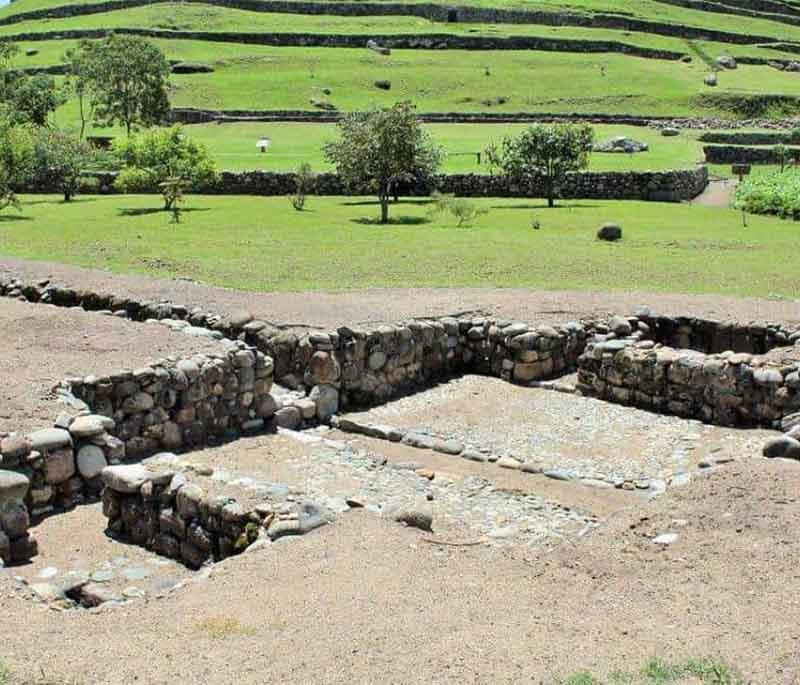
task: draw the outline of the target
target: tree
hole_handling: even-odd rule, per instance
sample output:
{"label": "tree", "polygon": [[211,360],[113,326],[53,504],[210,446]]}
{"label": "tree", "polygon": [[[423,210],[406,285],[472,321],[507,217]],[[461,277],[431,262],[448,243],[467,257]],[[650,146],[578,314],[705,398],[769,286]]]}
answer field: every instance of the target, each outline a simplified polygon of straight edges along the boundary
{"label": "tree", "polygon": [[78,47],[69,50],[65,53],[64,60],[67,66],[67,83],[77,97],[81,124],[79,136],[83,140],[87,124],[93,119],[95,106],[92,94],[92,87],[95,80],[94,72],[97,60],[93,59],[92,45],[90,41],[83,39]]}
{"label": "tree", "polygon": [[34,182],[39,187],[56,189],[63,194],[65,202],[69,202],[79,189],[81,174],[93,157],[93,150],[87,143],[66,133],[45,129],[39,129],[36,135],[34,148],[33,171]]}
{"label": "tree", "polygon": [[209,157],[205,147],[190,140],[185,136],[180,126],[174,126],[168,129],[154,129],[129,138],[113,147],[124,165],[116,181],[116,186],[124,192],[161,192],[164,198],[164,210],[172,210],[177,196],[170,191],[175,187],[175,180],[179,179],[182,187],[197,190],[212,184],[216,177],[214,163]]}
{"label": "tree", "polygon": [[5,111],[0,111],[0,210],[4,209],[9,206],[20,208],[16,197],[15,188],[26,183],[30,177],[33,166],[33,137],[31,128],[26,125],[15,125]]}
{"label": "tree", "polygon": [[26,121],[38,126],[46,126],[49,115],[66,102],[66,98],[52,76],[45,74],[26,75],[15,71],[17,75],[11,80],[8,102],[17,115],[17,120],[21,122]]}
{"label": "tree", "polygon": [[548,206],[553,208],[558,190],[567,174],[587,168],[594,138],[593,131],[589,125],[557,124],[552,125],[538,124],[529,127],[516,137],[506,137],[502,140],[500,148],[493,146],[486,151],[491,166],[497,168],[513,182],[525,182],[540,177],[544,178]]}
{"label": "tree", "polygon": [[387,223],[389,218],[389,201],[398,191],[400,184],[424,179],[434,174],[441,160],[441,152],[417,120],[412,107],[409,103],[397,103],[392,108],[386,109],[352,113],[339,122],[340,139],[325,145],[324,150],[327,159],[335,165],[339,174],[347,185],[355,190],[376,193],[381,206],[381,224]]}
{"label": "tree", "polygon": [[95,123],[105,127],[117,124],[124,125],[129,137],[135,125],[150,126],[162,123],[169,113],[168,87],[169,65],[164,55],[158,47],[146,40],[135,36],[121,36],[113,34],[102,40],[92,43],[84,41],[71,59],[71,66],[77,69],[77,81],[79,87],[90,91]]}
{"label": "tree", "polygon": [[45,126],[50,114],[66,101],[62,89],[58,87],[53,77],[46,74],[38,74],[28,75],[21,71],[11,68],[11,61],[18,51],[15,45],[8,43],[0,43],[0,99],[8,108],[10,118],[13,123],[31,123],[38,126]]}

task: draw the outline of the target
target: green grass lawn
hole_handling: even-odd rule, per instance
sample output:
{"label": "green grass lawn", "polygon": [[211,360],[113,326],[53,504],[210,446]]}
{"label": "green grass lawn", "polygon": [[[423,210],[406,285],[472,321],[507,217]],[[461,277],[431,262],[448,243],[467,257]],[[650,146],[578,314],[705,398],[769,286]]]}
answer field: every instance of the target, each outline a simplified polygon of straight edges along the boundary
{"label": "green grass lawn", "polygon": [[[187,277],[206,283],[260,291],[333,290],[399,286],[519,286],[560,289],[635,290],[763,296],[799,297],[800,285],[796,277],[796,256],[800,243],[798,224],[769,217],[750,217],[744,229],[740,212],[685,205],[633,202],[565,201],[550,211],[537,199],[483,199],[476,202],[490,211],[469,227],[458,228],[450,216],[428,218],[429,203],[426,199],[410,200],[392,207],[393,225],[374,225],[379,210],[372,198],[309,198],[308,211],[296,212],[285,198],[190,196],[183,224],[171,225],[156,196],[91,196],[66,205],[51,196],[25,196],[22,214],[6,210],[0,223],[0,253],[28,259],[58,261],[112,270],[168,277]],[[596,241],[595,234],[602,222],[619,221],[625,233],[623,242],[612,244]],[[531,230],[533,217],[541,221],[541,230]]]}
{"label": "green grass lawn", "polygon": [[[309,162],[316,171],[332,170],[321,151],[324,143],[337,137],[335,124],[280,123],[239,123],[194,125],[184,128],[191,138],[206,145],[220,169],[237,170],[263,169],[281,171],[294,171],[300,163]],[[629,126],[595,126],[595,135],[598,143],[616,136],[625,136],[647,143],[650,148],[647,152],[634,154],[594,153],[591,158],[591,169],[603,171],[673,169],[690,167],[703,158],[702,147],[693,133],[688,132],[676,138],[665,138],[652,129]],[[430,124],[425,127],[446,153],[442,169],[446,173],[489,173],[484,155],[479,166],[475,153],[484,151],[492,142],[499,142],[504,135],[513,135],[523,129],[526,125],[494,124]],[[256,141],[265,136],[271,139],[269,151],[263,155],[257,150]]]}

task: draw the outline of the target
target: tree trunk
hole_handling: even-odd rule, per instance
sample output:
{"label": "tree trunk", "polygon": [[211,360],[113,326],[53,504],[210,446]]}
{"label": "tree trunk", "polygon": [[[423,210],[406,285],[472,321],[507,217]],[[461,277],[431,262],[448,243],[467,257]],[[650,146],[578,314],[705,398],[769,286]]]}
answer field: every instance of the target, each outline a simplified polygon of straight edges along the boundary
{"label": "tree trunk", "polygon": [[64,202],[70,202],[72,198],[72,194],[70,190],[65,190],[64,193]]}
{"label": "tree trunk", "polygon": [[385,224],[388,223],[389,217],[389,200],[388,196],[380,196],[381,212],[381,224]]}

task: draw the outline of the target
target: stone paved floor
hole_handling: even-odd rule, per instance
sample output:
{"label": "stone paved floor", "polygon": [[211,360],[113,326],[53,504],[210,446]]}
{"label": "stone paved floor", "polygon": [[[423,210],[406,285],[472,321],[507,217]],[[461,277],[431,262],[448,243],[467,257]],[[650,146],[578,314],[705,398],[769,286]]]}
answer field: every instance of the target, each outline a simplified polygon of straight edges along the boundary
{"label": "stone paved floor", "polygon": [[595,399],[509,384],[498,379],[478,376],[467,376],[364,412],[350,413],[347,417],[362,422],[383,424],[454,440],[498,456],[512,456],[524,462],[533,462],[548,470],[558,470],[566,477],[614,482],[664,480],[681,476],[705,461],[721,461],[759,454],[765,440],[775,433],[764,430],[738,430],[706,425],[696,421],[660,415]]}

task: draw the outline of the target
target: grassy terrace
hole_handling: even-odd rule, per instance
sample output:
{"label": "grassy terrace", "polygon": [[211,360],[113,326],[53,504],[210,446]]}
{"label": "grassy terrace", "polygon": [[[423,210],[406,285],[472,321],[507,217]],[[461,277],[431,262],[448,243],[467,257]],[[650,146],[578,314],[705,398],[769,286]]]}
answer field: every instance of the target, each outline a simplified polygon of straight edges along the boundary
{"label": "grassy terrace", "polygon": [[[216,71],[211,74],[173,76],[172,105],[225,109],[311,109],[311,98],[326,99],[343,111],[390,104],[405,99],[413,101],[421,111],[498,111],[503,112],[532,111],[601,112],[653,115],[726,115],[726,111],[710,102],[698,102],[697,97],[710,91],[703,83],[705,66],[606,54],[596,55],[526,51],[466,51],[396,50],[387,58],[363,49],[277,48],[191,41],[156,41],[171,59],[213,61]],[[778,71],[767,66],[742,66],[738,70],[721,73],[717,93],[800,93],[800,75]],[[43,63],[57,63],[70,41],[50,41],[20,45],[41,50],[35,57]],[[376,89],[374,82],[385,78],[393,82],[390,92]],[[74,121],[74,103],[63,116]],[[321,95],[325,87],[332,91],[330,96]]]}
{"label": "grassy terrace", "polygon": [[[615,14],[638,19],[698,27],[713,28],[726,32],[771,36],[782,38],[799,37],[800,28],[765,19],[706,12],[662,3],[655,0],[559,0],[539,0],[535,3],[524,0],[459,0],[458,5],[511,9],[536,10],[590,14],[594,13]],[[0,16],[69,4],[92,4],[81,0],[17,0],[0,12]],[[455,4],[447,0],[433,0],[448,6]],[[410,0],[409,4],[415,2],[424,0]]]}
{"label": "grassy terrace", "polygon": [[[0,219],[0,252],[7,255],[169,277],[187,277],[208,283],[252,290],[348,289],[385,286],[522,286],[564,289],[636,290],[800,297],[795,265],[798,240],[795,224],[768,217],[749,217],[749,226],[743,229],[740,212],[695,206],[632,202],[568,201],[549,211],[537,200],[486,199],[477,202],[491,211],[470,227],[458,228],[450,217],[428,218],[427,200],[406,201],[392,208],[395,224],[383,228],[372,223],[378,213],[372,198],[310,198],[307,212],[295,212],[284,198],[190,196],[183,224],[172,225],[154,196],[83,197],[68,205],[51,196],[25,197],[22,214],[5,211]],[[616,245],[595,240],[598,226],[609,219],[622,223],[626,239]],[[540,219],[542,230],[531,230],[532,217]]]}
{"label": "grassy terrace", "polygon": [[[625,31],[571,27],[552,27],[527,24],[475,24],[434,22],[414,16],[384,16],[348,17],[329,15],[307,15],[253,12],[204,4],[163,3],[154,5],[62,19],[42,19],[1,26],[0,35],[78,29],[149,28],[182,31],[310,33],[331,34],[414,34],[445,33],[454,35],[507,37],[514,36],[534,36],[580,40],[605,40],[679,52],[690,52],[684,39]],[[751,45],[734,45],[698,40],[698,45],[712,57],[732,51],[739,55],[767,57],[786,54]],[[800,40],[800,27],[781,25],[777,32],[768,33],[784,40]]]}
{"label": "grassy terrace", "polygon": [[[321,149],[324,143],[336,137],[336,127],[331,124],[276,123],[198,124],[186,129],[192,139],[205,143],[220,168],[233,170],[264,169],[293,172],[301,162],[308,162],[318,171],[331,169],[324,159]],[[692,136],[684,135],[678,138],[665,138],[652,129],[627,126],[596,126],[595,131],[597,143],[616,136],[625,136],[647,143],[651,149],[647,152],[634,154],[593,154],[591,160],[591,169],[601,171],[647,170],[689,167],[703,158],[702,145]],[[505,135],[512,135],[521,130],[525,125],[491,124],[483,125],[461,124],[433,124],[425,126],[447,154],[442,170],[451,173],[487,173],[485,161],[480,166],[475,155],[463,154],[480,152],[493,142],[498,142]],[[256,150],[256,141],[263,136],[269,137],[273,144],[265,155]]]}

